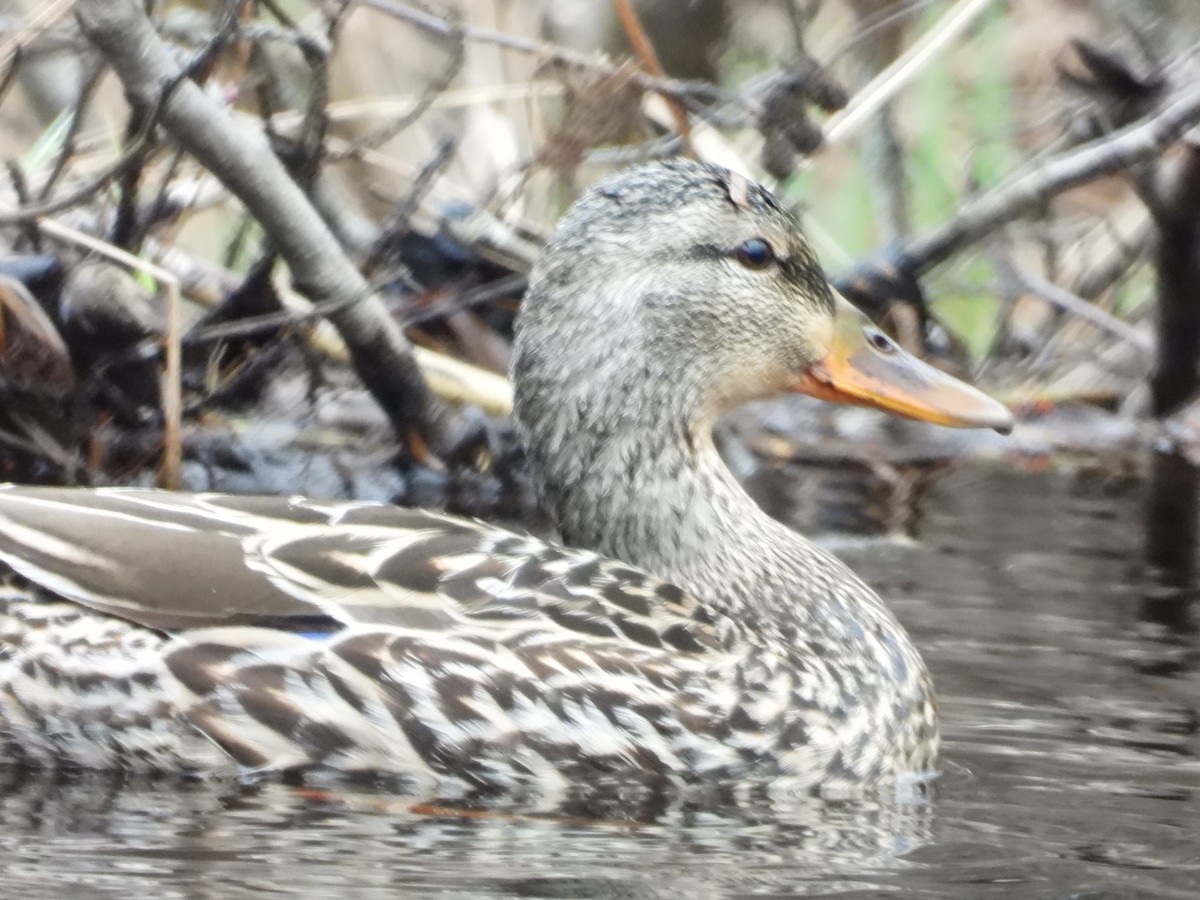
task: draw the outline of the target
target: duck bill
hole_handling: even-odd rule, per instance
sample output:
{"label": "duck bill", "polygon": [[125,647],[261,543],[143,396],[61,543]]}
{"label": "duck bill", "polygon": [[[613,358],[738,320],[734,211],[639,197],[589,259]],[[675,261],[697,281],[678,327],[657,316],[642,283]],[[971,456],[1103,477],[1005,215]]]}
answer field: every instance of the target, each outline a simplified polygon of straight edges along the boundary
{"label": "duck bill", "polygon": [[828,401],[875,408],[897,415],[951,427],[990,428],[1006,435],[1013,427],[1013,417],[1005,406],[970,386],[907,353],[871,325],[856,311],[843,310],[838,317],[838,325],[831,352],[801,375],[794,390]]}

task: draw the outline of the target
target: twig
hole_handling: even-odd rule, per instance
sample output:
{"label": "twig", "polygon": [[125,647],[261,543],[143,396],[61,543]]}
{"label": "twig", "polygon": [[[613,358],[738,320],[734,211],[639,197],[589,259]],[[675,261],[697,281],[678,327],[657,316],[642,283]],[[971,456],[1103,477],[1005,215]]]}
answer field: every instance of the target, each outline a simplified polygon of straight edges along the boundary
{"label": "twig", "polygon": [[[559,98],[565,91],[559,82],[536,81],[527,83],[490,84],[446,90],[432,99],[431,108],[456,109],[475,105],[517,100],[524,102],[544,98]],[[418,94],[405,94],[387,97],[352,98],[335,101],[328,104],[327,114],[332,122],[354,121],[370,117],[390,117],[404,114],[423,99],[425,91]],[[295,127],[302,117],[302,113],[294,111],[282,111],[272,119],[277,127]]]}
{"label": "twig", "polygon": [[416,122],[432,108],[437,99],[461,73],[466,60],[466,45],[462,30],[458,23],[446,20],[451,30],[449,36],[442,38],[451,47],[444,68],[426,86],[410,109],[396,121],[388,124],[352,142],[348,150],[342,152],[337,158],[359,155],[363,149],[377,149],[390,141]]}
{"label": "twig", "polygon": [[1001,275],[1010,279],[1025,291],[1131,344],[1147,358],[1153,357],[1154,348],[1151,339],[1136,328],[1106,312],[1091,302],[1031,272],[1021,269],[1005,259],[996,259],[995,263]]}
{"label": "twig", "polygon": [[485,284],[410,311],[404,317],[404,325],[410,326],[462,312],[478,306],[487,305],[501,299],[518,297],[524,294],[528,285],[528,277],[520,273],[512,273]]}
{"label": "twig", "polygon": [[[663,78],[665,74],[653,46],[629,0],[612,0],[618,17],[633,50],[646,72],[657,78]],[[690,145],[690,126],[687,110],[677,98],[667,98],[667,102],[676,122],[675,130],[683,140],[683,152],[690,156],[695,154]]]}
{"label": "twig", "polygon": [[959,0],[958,4],[901,56],[881,72],[853,97],[847,107],[830,118],[826,124],[824,135],[825,143],[832,144],[848,138],[901,90],[950,42],[959,37],[990,4],[993,0]]}
{"label": "twig", "polygon": [[413,183],[408,194],[399,204],[386,223],[380,228],[373,244],[366,254],[361,266],[363,273],[369,277],[375,276],[386,255],[391,241],[408,230],[411,218],[424,201],[436,178],[451,161],[458,147],[457,140],[447,139],[442,142],[434,156],[424,167]]}
{"label": "twig", "polygon": [[[14,160],[9,160],[4,164],[18,203],[24,204],[28,202],[30,194],[28,180],[18,161]],[[35,252],[41,252],[40,233],[35,220],[29,220],[19,224],[23,235]]]}
{"label": "twig", "polygon": [[1071,287],[1072,292],[1085,299],[1096,298],[1124,277],[1134,264],[1143,259],[1154,244],[1154,231],[1149,217],[1142,221],[1134,232],[1127,237],[1120,236],[1110,224],[1113,246],[1105,252],[1101,262],[1078,276]]}
{"label": "twig", "polygon": [[330,318],[346,342],[354,369],[405,439],[416,426],[439,442],[446,436],[444,410],[430,393],[401,329],[345,254],[332,233],[267,144],[261,131],[242,128],[193,82],[182,82],[163,100],[161,86],[176,84],[182,71],[175,57],[150,24],[139,0],[77,0],[76,15],[86,36],[99,48],[116,71],[132,101],[150,108],[161,101],[160,124],[190,153],[244,203],[288,265],[298,286],[317,302],[331,305]]}
{"label": "twig", "polygon": [[90,65],[79,92],[67,131],[51,172],[38,193],[38,200],[44,202],[49,198],[58,180],[77,149],[77,141],[84,117],[97,88],[103,71],[101,65]]}
{"label": "twig", "polygon": [[25,223],[56,214],[85,202],[107,187],[129,169],[142,163],[144,151],[151,145],[150,133],[145,133],[128,146],[122,156],[88,180],[72,189],[69,193],[54,200],[35,205],[27,205],[15,210],[0,210],[0,227]]}
{"label": "twig", "polygon": [[22,45],[54,24],[70,10],[71,0],[55,0],[23,22],[21,26],[0,48],[0,63],[7,63],[14,54],[18,53]]}
{"label": "twig", "polygon": [[17,47],[8,58],[3,73],[0,77],[0,103],[6,98],[15,81],[23,59],[23,51],[21,47]]}
{"label": "twig", "polygon": [[471,403],[493,416],[504,417],[511,415],[513,404],[513,394],[510,382],[504,377],[465,362],[415,346],[414,352],[433,389],[442,397],[453,402]]}
{"label": "twig", "polygon": [[1192,88],[1150,119],[1053,159],[1035,171],[1030,172],[975,199],[965,201],[959,213],[948,222],[912,239],[894,251],[902,268],[916,276],[922,275],[964,248],[1008,222],[1038,209],[1055,196],[1069,189],[1133,167],[1156,156],[1200,121],[1200,88]]}
{"label": "twig", "polygon": [[[512,406],[512,390],[506,378],[468,363],[414,346],[414,355],[433,391],[444,400],[472,404],[497,417],[509,416]],[[184,345],[224,336],[244,337],[266,327],[277,328],[288,325],[316,320],[309,338],[315,348],[329,358],[344,362],[350,358],[345,345],[327,321],[320,321],[321,311],[286,285],[277,283],[276,290],[285,308],[283,313],[266,315],[205,327],[190,333],[183,338]],[[183,293],[206,307],[214,306],[242,281],[241,277],[206,260],[195,258],[173,246],[151,247],[146,248],[150,254],[156,251],[159,264],[173,272],[180,281]]]}
{"label": "twig", "polygon": [[302,34],[299,24],[295,21],[279,3],[274,0],[261,0],[262,5],[267,9],[284,28],[299,35]]}
{"label": "twig", "polygon": [[130,246],[140,247],[149,233],[168,213],[169,192],[183,160],[183,152],[176,149],[159,177],[158,188],[154,193],[154,198],[147,208],[136,233],[131,237]]}
{"label": "twig", "polygon": [[879,32],[899,27],[903,22],[938,2],[940,0],[902,0],[892,4],[886,4],[868,15],[860,16],[855,23],[850,36],[824,57],[825,64],[829,65],[863,44],[876,38]]}
{"label": "twig", "polygon": [[[47,460],[70,474],[77,468],[78,460],[71,453],[56,442],[51,444],[49,435],[40,429],[38,436],[43,438],[43,442],[21,437],[6,430],[0,429],[0,443],[35,458]],[[30,429],[31,423],[21,416],[16,423]]]}
{"label": "twig", "polygon": [[[497,31],[464,24],[459,26],[439,17],[391,0],[358,0],[361,4],[411,24],[434,35],[450,37],[456,29],[461,31],[463,39],[492,44],[563,65],[614,76],[621,71],[621,67],[601,57],[576,51],[547,42],[537,41]],[[740,102],[737,98],[707,82],[660,78],[641,72],[634,72],[630,79],[642,89],[677,99],[692,108],[697,98],[703,97],[711,101]]]}
{"label": "twig", "polygon": [[150,150],[154,145],[154,131],[158,116],[158,110],[170,94],[192,70],[206,64],[213,54],[221,33],[217,36],[190,65],[188,70],[182,71],[164,87],[163,92],[156,96],[153,110],[143,117],[141,129],[129,142],[122,156],[90,180],[78,186],[64,197],[37,205],[24,204],[19,210],[0,210],[0,226],[30,222],[42,217],[52,215],[82,203],[117,179],[143,165]]}
{"label": "twig", "polygon": [[[151,143],[147,143],[134,160],[122,172],[117,183],[117,203],[112,225],[109,232],[109,238],[114,245],[133,251],[132,239],[138,227],[138,206],[143,172],[157,148]],[[153,135],[154,112],[144,108],[135,108],[131,112],[127,125],[127,138],[132,142],[136,142],[136,136],[139,132]]]}
{"label": "twig", "polygon": [[[326,154],[326,140],[330,124],[328,111],[329,93],[328,47],[313,40],[306,39],[295,42],[311,73],[311,84],[297,142],[301,152],[301,162],[295,169],[295,179],[307,193],[311,193],[320,173],[322,161]],[[270,128],[269,118],[264,127]]]}

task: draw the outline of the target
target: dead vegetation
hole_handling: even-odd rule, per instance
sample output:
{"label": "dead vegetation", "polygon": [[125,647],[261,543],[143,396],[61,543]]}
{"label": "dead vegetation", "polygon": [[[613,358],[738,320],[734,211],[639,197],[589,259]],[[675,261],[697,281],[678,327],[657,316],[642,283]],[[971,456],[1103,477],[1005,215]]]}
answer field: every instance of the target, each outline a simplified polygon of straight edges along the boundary
{"label": "dead vegetation", "polygon": [[0,477],[27,482],[123,483],[376,497],[526,518],[533,506],[505,418],[510,330],[536,248],[570,199],[601,172],[632,161],[683,152],[736,168],[811,206],[806,217],[840,289],[905,341],[981,377],[1027,409],[1070,398],[1166,416],[1195,394],[1200,334],[1196,146],[1189,136],[1200,116],[1193,57],[1200,26],[1180,4],[1156,4],[1157,16],[1106,15],[1106,4],[801,0],[693,3],[507,0],[448,5],[387,0],[229,0],[217,4],[90,0],[8,3],[0,43],[0,113],[7,172],[0,207],[5,243],[0,282]]}

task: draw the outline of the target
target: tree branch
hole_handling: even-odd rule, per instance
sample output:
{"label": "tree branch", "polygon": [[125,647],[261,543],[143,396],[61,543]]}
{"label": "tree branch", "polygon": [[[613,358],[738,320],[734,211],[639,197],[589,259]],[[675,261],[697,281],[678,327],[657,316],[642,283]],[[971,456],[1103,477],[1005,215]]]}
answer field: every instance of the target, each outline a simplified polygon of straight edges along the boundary
{"label": "tree branch", "polygon": [[[553,44],[467,24],[455,24],[446,19],[392,0],[359,0],[363,5],[389,16],[408,23],[430,34],[449,40],[464,40],[492,44],[512,51],[531,55],[566,66],[609,75],[624,74],[620,66],[594,53],[586,53]],[[693,111],[703,112],[695,107],[697,100],[741,103],[739,99],[706,81],[692,81],[658,77],[641,71],[636,71],[629,75],[631,81],[641,88],[680,102]]]}
{"label": "tree branch", "polygon": [[963,204],[961,211],[954,219],[907,243],[903,253],[919,276],[1005,223],[1036,210],[1058,194],[1069,189],[1130,168],[1155,157],[1200,121],[1200,89],[1192,89],[1148,120],[1061,156],[1004,186]]}
{"label": "tree branch", "polygon": [[172,51],[153,28],[138,0],[77,0],[76,15],[82,31],[101,52],[123,82],[132,104],[151,110],[157,106],[161,126],[244,203],[288,265],[299,289],[325,310],[347,346],[355,370],[404,439],[414,425],[437,444],[446,436],[446,415],[426,385],[404,333],[349,259],[298,185],[289,176],[262,133],[241,127],[192,81],[180,80],[184,73]]}
{"label": "tree branch", "polygon": [[1035,212],[1060,193],[1111,174],[1133,168],[1156,157],[1200,121],[1200,88],[1191,88],[1154,115],[1123,130],[1062,155],[1008,183],[978,197],[964,201],[957,215],[947,222],[913,238],[892,245],[833,281],[839,291],[874,317],[882,317],[897,297],[917,298],[916,304],[923,314],[923,303],[919,298],[918,279],[959,252],[1017,218]]}

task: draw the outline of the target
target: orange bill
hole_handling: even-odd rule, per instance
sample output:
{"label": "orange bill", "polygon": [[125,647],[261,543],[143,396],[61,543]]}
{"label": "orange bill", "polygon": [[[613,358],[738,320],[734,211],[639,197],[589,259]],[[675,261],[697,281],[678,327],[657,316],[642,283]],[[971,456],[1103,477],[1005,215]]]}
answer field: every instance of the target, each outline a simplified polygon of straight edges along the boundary
{"label": "orange bill", "polygon": [[811,366],[798,380],[794,390],[829,401],[875,408],[898,415],[952,427],[991,428],[1006,434],[1013,428],[1013,417],[1005,406],[972,387],[916,358],[902,349],[856,310],[842,307],[832,348],[826,357]]}

